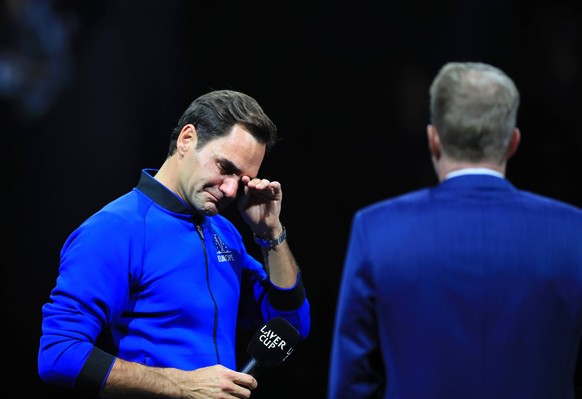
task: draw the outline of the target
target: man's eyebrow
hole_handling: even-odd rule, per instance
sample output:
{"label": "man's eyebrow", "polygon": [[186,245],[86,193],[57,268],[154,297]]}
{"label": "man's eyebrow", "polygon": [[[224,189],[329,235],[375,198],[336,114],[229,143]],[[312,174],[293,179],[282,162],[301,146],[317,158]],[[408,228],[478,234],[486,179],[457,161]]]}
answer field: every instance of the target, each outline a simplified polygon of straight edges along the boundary
{"label": "man's eyebrow", "polygon": [[223,171],[227,174],[235,174],[239,175],[243,172],[233,163],[229,160],[225,158],[220,157],[219,159],[218,157],[218,161],[221,165]]}

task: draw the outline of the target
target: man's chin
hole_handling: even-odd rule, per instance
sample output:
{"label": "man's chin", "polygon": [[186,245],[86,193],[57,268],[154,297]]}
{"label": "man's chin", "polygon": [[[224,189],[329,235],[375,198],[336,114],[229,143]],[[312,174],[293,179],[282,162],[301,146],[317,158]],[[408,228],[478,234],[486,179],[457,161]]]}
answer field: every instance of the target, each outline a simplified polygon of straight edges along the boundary
{"label": "man's chin", "polygon": [[209,216],[214,216],[218,214],[219,213],[219,209],[217,207],[213,206],[211,207],[206,207],[204,210],[204,215]]}
{"label": "man's chin", "polygon": [[207,202],[205,205],[204,210],[204,214],[208,216],[214,216],[221,212],[223,210],[230,204],[233,202],[229,200],[227,201],[222,201],[217,203],[213,202]]}

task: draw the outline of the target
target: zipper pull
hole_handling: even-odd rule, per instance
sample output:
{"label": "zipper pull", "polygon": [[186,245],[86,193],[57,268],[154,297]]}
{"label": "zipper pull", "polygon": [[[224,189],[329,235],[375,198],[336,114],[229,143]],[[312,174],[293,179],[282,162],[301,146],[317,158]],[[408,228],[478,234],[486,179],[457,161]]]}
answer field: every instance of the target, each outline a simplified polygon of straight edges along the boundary
{"label": "zipper pull", "polygon": [[202,226],[200,224],[196,224],[196,229],[202,241],[203,239],[204,241],[204,235]]}

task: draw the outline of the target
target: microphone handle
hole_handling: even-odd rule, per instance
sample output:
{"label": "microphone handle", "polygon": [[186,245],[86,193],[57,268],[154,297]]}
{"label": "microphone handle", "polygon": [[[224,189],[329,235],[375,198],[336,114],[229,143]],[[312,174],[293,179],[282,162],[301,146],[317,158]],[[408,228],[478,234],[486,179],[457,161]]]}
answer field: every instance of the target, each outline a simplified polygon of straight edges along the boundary
{"label": "microphone handle", "polygon": [[256,378],[264,368],[261,364],[259,364],[257,360],[253,358],[251,358],[243,368],[240,372],[245,373],[251,375]]}

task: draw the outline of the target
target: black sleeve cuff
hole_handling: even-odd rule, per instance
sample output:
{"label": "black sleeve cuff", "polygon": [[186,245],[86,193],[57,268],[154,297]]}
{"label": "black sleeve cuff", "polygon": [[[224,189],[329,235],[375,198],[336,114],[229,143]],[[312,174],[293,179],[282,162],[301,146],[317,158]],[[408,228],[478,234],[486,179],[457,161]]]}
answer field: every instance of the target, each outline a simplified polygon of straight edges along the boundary
{"label": "black sleeve cuff", "polygon": [[279,288],[270,283],[268,291],[270,304],[278,310],[285,311],[291,311],[300,307],[304,302],[306,296],[304,286],[300,275],[298,275],[298,281],[294,288],[286,289]]}
{"label": "black sleeve cuff", "polygon": [[115,359],[114,356],[96,347],[94,347],[77,378],[75,385],[75,389],[93,395],[98,395],[102,387]]}

